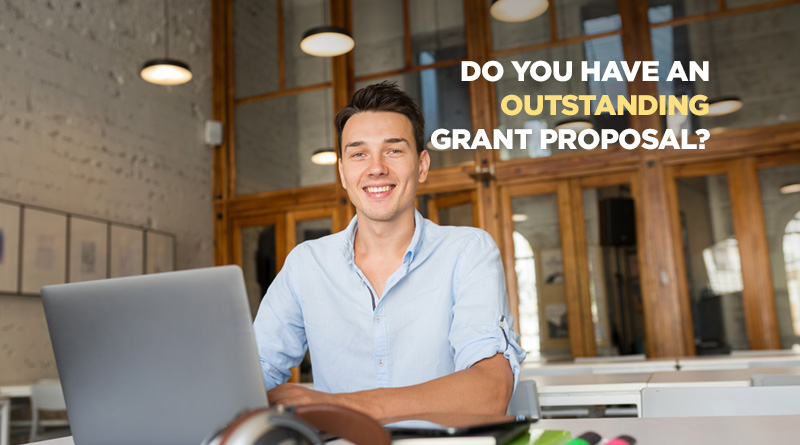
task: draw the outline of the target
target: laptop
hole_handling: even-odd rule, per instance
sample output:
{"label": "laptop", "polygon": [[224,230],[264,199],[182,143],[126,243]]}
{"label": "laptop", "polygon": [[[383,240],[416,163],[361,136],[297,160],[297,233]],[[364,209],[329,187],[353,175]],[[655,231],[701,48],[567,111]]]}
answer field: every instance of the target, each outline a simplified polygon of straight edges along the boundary
{"label": "laptop", "polygon": [[42,299],[75,443],[83,445],[134,444],[198,444],[245,410],[266,407],[268,403],[260,369],[242,271],[237,265],[42,287]]}

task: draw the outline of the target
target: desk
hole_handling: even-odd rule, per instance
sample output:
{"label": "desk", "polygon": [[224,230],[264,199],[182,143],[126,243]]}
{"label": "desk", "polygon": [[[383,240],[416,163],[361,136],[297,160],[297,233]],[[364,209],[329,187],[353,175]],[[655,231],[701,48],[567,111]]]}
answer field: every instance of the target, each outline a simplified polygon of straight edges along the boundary
{"label": "desk", "polygon": [[9,445],[10,423],[10,414],[11,398],[18,397],[31,397],[31,385],[16,385],[12,386],[0,386],[0,445]]}
{"label": "desk", "polygon": [[577,363],[572,362],[568,363],[546,364],[536,362],[530,363],[523,362],[520,373],[521,377],[530,377],[542,375],[593,374],[630,373],[655,372],[662,371],[673,371],[677,369],[677,359],[651,359],[642,361],[620,361],[606,362],[601,360],[595,361],[588,361]]}
{"label": "desk", "polygon": [[647,387],[745,387],[750,386],[750,378],[752,374],[791,374],[800,375],[800,367],[786,367],[782,368],[757,368],[735,369],[695,370],[672,372],[654,372],[647,384]]}
{"label": "desk", "polygon": [[[606,438],[612,438],[622,434],[634,436],[641,445],[706,445],[716,443],[742,444],[747,443],[768,444],[766,443],[785,444],[796,443],[797,426],[800,422],[800,415],[787,416],[714,417],[680,418],[623,418],[543,420],[533,424],[533,428],[557,430],[570,430],[574,437],[588,431],[594,431]],[[71,437],[38,442],[37,445],[75,445]],[[331,443],[343,444],[343,440]]]}
{"label": "desk", "polygon": [[536,380],[540,406],[573,406],[634,404],[637,408],[637,413],[641,416],[641,390],[646,386],[651,374],[647,373],[628,373],[624,374],[595,374],[561,375],[547,375],[532,377],[526,377],[522,380]]}
{"label": "desk", "polygon": [[773,354],[767,355],[745,356],[747,355],[735,356],[724,355],[718,356],[700,356],[679,358],[678,363],[681,371],[700,370],[747,369],[751,363],[757,363],[759,367],[773,367],[784,366],[785,363],[797,363],[793,366],[800,366],[800,354]]}

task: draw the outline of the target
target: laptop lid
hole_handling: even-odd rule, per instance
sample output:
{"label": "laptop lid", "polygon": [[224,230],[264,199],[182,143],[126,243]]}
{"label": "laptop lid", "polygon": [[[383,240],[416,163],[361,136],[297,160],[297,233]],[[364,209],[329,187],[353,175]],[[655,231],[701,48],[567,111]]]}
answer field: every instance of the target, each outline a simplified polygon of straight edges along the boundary
{"label": "laptop lid", "polygon": [[51,286],[42,288],[42,299],[75,442],[82,444],[197,444],[242,411],[268,406],[259,364],[242,272],[238,266],[219,267]]}

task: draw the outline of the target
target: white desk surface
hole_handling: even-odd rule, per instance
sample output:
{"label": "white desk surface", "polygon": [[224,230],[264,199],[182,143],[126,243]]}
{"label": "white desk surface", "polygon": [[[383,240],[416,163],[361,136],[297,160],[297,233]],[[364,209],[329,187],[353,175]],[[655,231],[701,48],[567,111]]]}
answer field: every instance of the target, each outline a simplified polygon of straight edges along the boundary
{"label": "white desk surface", "polygon": [[781,362],[779,363],[792,362],[797,362],[800,367],[800,354],[790,353],[782,354],[759,355],[749,356],[744,355],[736,356],[725,355],[715,356],[705,356],[683,357],[679,358],[678,361],[681,371],[695,370],[734,369],[745,369],[749,367],[750,363],[757,363],[763,367],[770,367],[770,363]]}
{"label": "white desk surface", "polygon": [[676,372],[654,372],[647,384],[648,387],[743,387],[750,386],[750,378],[752,374],[793,374],[800,375],[800,367],[784,367],[780,368],[757,368],[735,369],[695,370],[683,370]]}
{"label": "white desk surface", "polygon": [[646,386],[651,374],[647,373],[623,373],[618,374],[585,374],[563,375],[546,375],[525,377],[521,380],[535,380],[539,394],[572,392],[625,391],[639,391]]}
{"label": "white desk surface", "polygon": [[650,359],[642,361],[618,361],[612,362],[594,361],[559,363],[549,364],[537,362],[523,362],[521,366],[521,375],[525,377],[539,376],[541,372],[548,372],[548,375],[552,374],[556,374],[559,370],[568,371],[576,369],[585,369],[594,374],[611,373],[630,373],[645,372],[668,371],[675,370],[677,363],[676,359]]}
{"label": "white desk surface", "polygon": [[18,385],[4,386],[0,386],[0,397],[31,397],[31,385],[29,384],[27,385]]}
{"label": "white desk surface", "polygon": [[[645,445],[706,445],[716,443],[745,444],[749,443],[764,444],[789,444],[797,442],[797,425],[800,425],[800,415],[786,416],[713,417],[673,418],[620,418],[543,420],[533,424],[532,428],[555,430],[570,430],[573,436],[577,436],[587,431],[593,431],[608,439],[626,434],[636,438],[638,443]],[[74,445],[71,437],[38,442],[37,445]]]}

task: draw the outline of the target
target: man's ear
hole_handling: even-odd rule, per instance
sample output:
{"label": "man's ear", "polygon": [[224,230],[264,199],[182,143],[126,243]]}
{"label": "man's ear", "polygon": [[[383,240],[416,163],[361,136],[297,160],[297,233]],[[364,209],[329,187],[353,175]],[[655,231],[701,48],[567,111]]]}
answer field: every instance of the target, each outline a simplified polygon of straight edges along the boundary
{"label": "man's ear", "polygon": [[429,155],[428,150],[424,149],[419,154],[420,159],[419,160],[419,178],[418,182],[421,183],[425,182],[430,166],[430,159]]}
{"label": "man's ear", "polygon": [[344,175],[343,171],[342,160],[340,157],[338,160],[338,170],[342,187],[346,190],[346,184]]}

